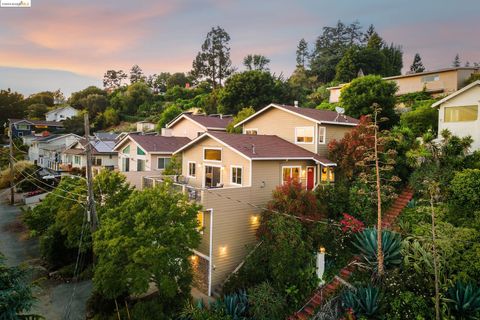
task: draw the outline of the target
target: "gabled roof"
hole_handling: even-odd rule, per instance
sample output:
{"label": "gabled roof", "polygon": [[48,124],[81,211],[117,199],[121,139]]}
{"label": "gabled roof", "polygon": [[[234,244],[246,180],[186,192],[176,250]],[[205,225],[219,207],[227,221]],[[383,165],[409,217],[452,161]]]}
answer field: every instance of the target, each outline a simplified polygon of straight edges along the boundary
{"label": "gabled roof", "polygon": [[12,124],[16,124],[22,122],[26,122],[33,125],[49,126],[62,127],[64,127],[63,126],[62,122],[51,121],[39,120],[19,119],[9,119],[9,120]]}
{"label": "gabled roof", "polygon": [[72,133],[69,133],[65,134],[53,134],[43,137],[38,137],[33,141],[45,143],[49,143],[52,141],[59,139],[64,138],[68,136],[73,136],[79,139],[79,141],[82,137]]}
{"label": "gabled roof", "polygon": [[117,139],[118,135],[119,134],[107,132],[95,132],[94,135],[97,139],[104,141],[114,141]]}
{"label": "gabled roof", "polygon": [[113,150],[115,151],[119,151],[118,149],[127,139],[133,141],[142,148],[145,152],[152,153],[166,153],[170,154],[182,147],[191,141],[188,137],[184,137],[166,136],[150,135],[130,134],[126,136],[116,144]]}
{"label": "gabled roof", "polygon": [[[356,119],[348,116],[341,115],[334,111],[305,108],[286,105],[281,105],[272,103],[257,112],[249,117],[240,122],[235,125],[235,128],[242,125],[255,117],[272,108],[276,108],[290,113],[312,121],[321,124],[330,124],[352,126],[356,126],[360,121]],[[279,125],[277,124],[271,124],[274,125]]]}
{"label": "gabled roof", "polygon": [[[431,107],[437,107],[449,100],[478,85],[480,85],[480,80],[476,80],[478,81],[473,82],[459,90],[453,93],[434,103]],[[480,101],[480,96],[479,99]]]}
{"label": "gabled roof", "polygon": [[58,112],[62,111],[66,109],[72,109],[76,111],[78,110],[70,106],[65,106],[63,107],[57,108],[50,111],[45,114],[55,113],[53,112]]}
{"label": "gabled roof", "polygon": [[187,149],[206,137],[210,137],[243,156],[245,158],[251,160],[312,160],[326,166],[335,166],[336,164],[324,157],[322,157],[303,148],[274,135],[256,135],[234,134],[216,131],[210,131],[191,141],[191,142],[174,152],[174,154]]}
{"label": "gabled roof", "polygon": [[232,117],[228,116],[222,116],[196,115],[189,113],[182,113],[166,125],[166,128],[170,128],[182,119],[186,119],[191,121],[202,127],[205,130],[218,130],[225,131],[228,124],[232,121]]}

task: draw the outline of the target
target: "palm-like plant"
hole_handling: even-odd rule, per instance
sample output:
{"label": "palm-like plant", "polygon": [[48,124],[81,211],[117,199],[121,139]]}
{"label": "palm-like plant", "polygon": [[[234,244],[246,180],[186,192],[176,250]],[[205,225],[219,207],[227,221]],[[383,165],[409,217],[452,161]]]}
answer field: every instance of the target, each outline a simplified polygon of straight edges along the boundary
{"label": "palm-like plant", "polygon": [[356,317],[360,317],[364,316],[370,319],[374,318],[380,314],[380,309],[381,305],[382,295],[381,291],[377,288],[370,285],[366,287],[360,287],[355,290],[344,291],[342,295],[342,306],[346,309],[351,309]]}
{"label": "palm-like plant", "polygon": [[[365,230],[355,235],[353,244],[359,251],[365,263],[370,267],[376,271],[378,270],[377,253],[377,229],[365,229]],[[384,268],[387,269],[401,265],[402,261],[401,249],[402,245],[401,236],[398,234],[385,229],[382,233],[382,248],[384,259]]]}
{"label": "palm-like plant", "polygon": [[447,302],[449,306],[449,310],[456,319],[480,319],[480,289],[471,283],[465,284],[459,281],[457,281],[455,285],[448,290],[447,295]]}

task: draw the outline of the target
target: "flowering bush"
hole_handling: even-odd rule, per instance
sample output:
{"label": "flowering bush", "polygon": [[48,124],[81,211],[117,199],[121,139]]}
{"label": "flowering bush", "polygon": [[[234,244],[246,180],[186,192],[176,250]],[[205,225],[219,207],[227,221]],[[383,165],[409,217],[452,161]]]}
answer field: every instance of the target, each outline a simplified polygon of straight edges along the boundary
{"label": "flowering bush", "polygon": [[340,220],[341,228],[344,233],[357,233],[363,231],[365,227],[363,222],[350,215],[346,213],[343,213],[343,218],[344,219]]}

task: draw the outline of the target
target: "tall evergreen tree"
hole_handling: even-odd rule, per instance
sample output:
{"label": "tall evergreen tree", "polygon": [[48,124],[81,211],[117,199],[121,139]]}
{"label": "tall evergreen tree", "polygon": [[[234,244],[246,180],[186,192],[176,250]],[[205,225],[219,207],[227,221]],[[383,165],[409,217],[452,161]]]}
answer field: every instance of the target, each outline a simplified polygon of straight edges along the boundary
{"label": "tall evergreen tree", "polygon": [[302,38],[299,42],[296,53],[296,59],[297,67],[301,67],[305,68],[306,63],[308,59],[309,54],[308,49],[308,43]]}
{"label": "tall evergreen tree", "polygon": [[130,71],[130,82],[131,84],[142,81],[145,81],[146,79],[145,75],[144,75],[142,70],[137,64],[133,65]]}
{"label": "tall evergreen tree", "polygon": [[403,51],[401,46],[391,43],[389,46],[385,45],[382,50],[383,53],[386,59],[385,62],[385,68],[382,76],[391,76],[400,75],[403,67]]}
{"label": "tall evergreen tree", "polygon": [[419,73],[425,71],[425,68],[422,61],[421,57],[419,53],[416,53],[412,64],[410,67],[410,72],[415,73]]}
{"label": "tall evergreen tree", "polygon": [[243,63],[246,68],[250,71],[253,70],[263,71],[267,71],[269,70],[268,65],[270,63],[270,59],[262,55],[256,54],[252,55],[251,53],[244,58]]}
{"label": "tall evergreen tree", "polygon": [[457,53],[452,63],[452,67],[460,67],[461,65],[461,63],[460,58],[458,53]]}
{"label": "tall evergreen tree", "polygon": [[233,73],[234,69],[231,65],[229,44],[230,38],[229,34],[222,27],[218,26],[213,28],[208,33],[204,42],[201,48],[192,64],[192,68],[191,75],[198,79],[205,79],[211,83],[214,88],[218,85],[222,85],[223,80]]}

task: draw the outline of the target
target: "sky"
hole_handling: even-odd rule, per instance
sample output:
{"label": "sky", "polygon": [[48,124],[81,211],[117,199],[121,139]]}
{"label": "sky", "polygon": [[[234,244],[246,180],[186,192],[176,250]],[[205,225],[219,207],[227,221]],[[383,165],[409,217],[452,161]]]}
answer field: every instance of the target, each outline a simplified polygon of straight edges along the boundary
{"label": "sky", "polygon": [[480,11],[480,1],[476,0],[328,0],[135,0],[80,0],[31,0],[31,8],[0,8],[0,89],[10,88],[26,95],[43,90],[61,89],[66,95],[90,85],[102,86],[103,73],[110,68],[128,70],[136,63],[148,74],[164,72],[187,72],[211,27],[219,25],[230,34],[232,64],[241,70],[243,57],[248,54],[263,54],[271,60],[270,69],[277,74],[289,76],[295,67],[295,52],[299,39],[304,38],[312,46],[324,26],[333,25],[339,20],[347,23],[357,20],[366,28],[372,23],[385,41],[403,45],[405,67],[410,65],[416,52],[421,54],[425,67],[429,70],[450,66],[455,54],[459,54],[462,62],[480,62],[480,43],[478,35],[478,15]]}

